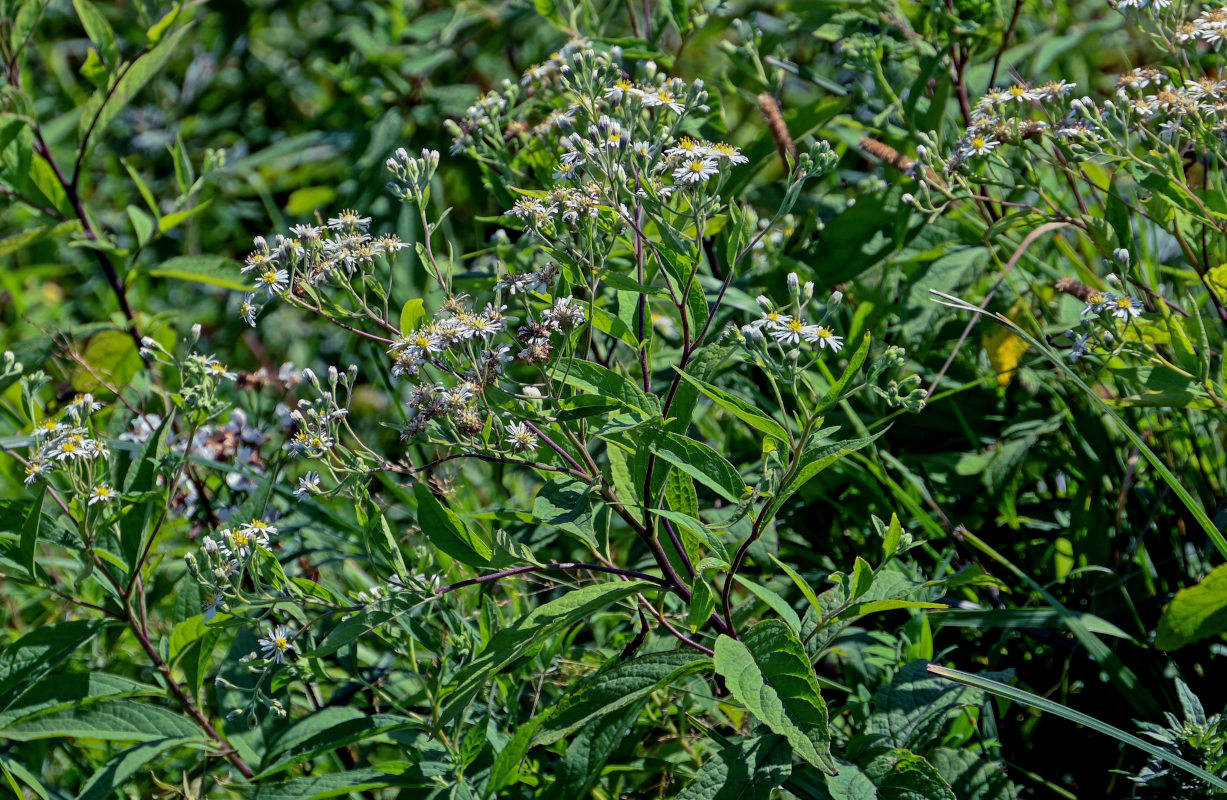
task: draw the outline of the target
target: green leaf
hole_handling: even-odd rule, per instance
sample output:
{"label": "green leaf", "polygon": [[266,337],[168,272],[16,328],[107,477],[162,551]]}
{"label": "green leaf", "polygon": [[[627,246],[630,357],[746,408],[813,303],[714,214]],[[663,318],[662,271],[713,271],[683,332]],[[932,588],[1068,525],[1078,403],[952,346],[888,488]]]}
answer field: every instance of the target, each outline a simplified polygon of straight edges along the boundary
{"label": "green leaf", "polygon": [[593,508],[588,485],[568,476],[555,476],[542,486],[534,502],[532,516],[541,523],[558,527],[578,539],[594,552],[599,548],[593,525]]}
{"label": "green leaf", "polygon": [[[981,705],[984,701],[983,693],[944,680],[927,672],[927,661],[914,661],[898,670],[889,685],[881,685],[874,694],[874,710],[866,723],[865,732],[879,734],[894,747],[908,749],[922,749],[937,740],[948,719],[964,707]],[[1007,679],[1012,675],[1012,671],[991,674],[993,678]]]}
{"label": "green leaf", "polygon": [[694,777],[677,796],[677,800],[769,800],[774,789],[784,783],[792,773],[792,752],[785,736],[767,735],[760,737],[742,737],[718,751],[704,763]]}
{"label": "green leaf", "polygon": [[355,614],[346,618],[333,628],[311,654],[318,656],[325,656],[333,653],[371,631],[393,620],[412,609],[421,602],[421,597],[407,592],[401,592],[368,604]]}
{"label": "green leaf", "polygon": [[819,404],[815,413],[821,413],[834,406],[839,400],[842,393],[846,388],[848,384],[857,374],[867,358],[871,341],[871,335],[868,331],[863,335],[861,343],[852,356],[842,375],[832,386]]}
{"label": "green leaf", "polygon": [[33,716],[72,706],[78,706],[107,697],[126,696],[159,696],[164,693],[159,688],[123,677],[100,672],[59,674],[36,683],[0,712],[0,730]]}
{"label": "green leaf", "polygon": [[951,788],[958,800],[1013,800],[1015,793],[1010,780],[998,764],[982,758],[970,750],[938,747],[929,754],[928,760]]}
{"label": "green leaf", "polygon": [[660,588],[656,584],[643,580],[605,582],[584,586],[540,606],[508,627],[497,632],[474,660],[464,667],[457,676],[454,691],[445,699],[440,715],[440,725],[444,726],[457,719],[486,684],[490,677],[546,643],[552,636],[614,602],[641,592]]}
{"label": "green leaf", "polygon": [[88,0],[73,0],[73,5],[89,38],[99,49],[101,55],[107,67],[114,69],[119,62],[119,49],[114,32],[105,18],[93,3]]}
{"label": "green leaf", "polygon": [[565,696],[541,724],[533,742],[534,746],[552,744],[601,717],[640,700],[689,676],[711,668],[712,662],[687,650],[679,650],[644,655],[625,661],[616,657],[605,664],[600,671],[589,677]]}
{"label": "green leaf", "polygon": [[488,565],[493,553],[490,543],[482,536],[475,532],[456,514],[442,505],[425,483],[419,482],[414,487],[419,525],[430,543],[449,556],[468,566]]}
{"label": "green leaf", "polygon": [[828,442],[822,440],[808,444],[803,450],[800,459],[800,467],[791,479],[781,487],[776,497],[769,505],[765,520],[771,520],[789,497],[820,472],[839,460],[869,445],[887,431],[883,430],[874,435],[843,442]]}
{"label": "green leaf", "polygon": [[626,740],[626,732],[632,729],[649,700],[645,697],[630,705],[614,711],[585,726],[570,739],[559,769],[557,779],[552,788],[551,796],[562,798],[581,798],[589,796],[605,764],[611,756]]}
{"label": "green leaf", "polygon": [[692,632],[697,632],[711,617],[715,610],[716,599],[714,590],[700,573],[695,579],[686,623]]}
{"label": "green leaf", "polygon": [[92,371],[83,367],[73,373],[72,382],[74,390],[81,392],[98,391],[103,383],[95,374],[107,379],[114,385],[126,385],[144,368],[136,344],[129,332],[118,330],[104,330],[91,337],[82,354],[82,359],[92,367]]}
{"label": "green leaf", "polygon": [[357,792],[401,785],[429,785],[424,782],[409,779],[405,776],[391,774],[372,768],[356,768],[341,772],[292,778],[281,782],[260,784],[250,797],[254,800],[315,800],[322,798],[350,795]]}
{"label": "green leaf", "polygon": [[133,205],[129,205],[126,210],[136,235],[137,243],[142,246],[149,242],[155,227],[154,221],[150,216],[140,209]]}
{"label": "green leaf", "polygon": [[714,661],[716,672],[723,677],[732,695],[772,731],[787,738],[794,752],[812,765],[828,773],[837,771],[830,750],[831,740],[826,706],[821,697],[817,680],[801,642],[785,623],[770,619],[745,630],[741,642],[721,634],[716,643]]}
{"label": "green leaf", "polygon": [[165,737],[196,738],[201,730],[185,717],[160,706],[120,699],[105,699],[98,702],[51,712],[25,719],[6,728],[3,734],[5,738],[17,741],[28,741],[47,738],[66,737],[110,741],[150,741]]}
{"label": "green leaf", "polygon": [[[129,466],[123,482],[123,494],[131,496],[142,495],[154,490],[159,455],[174,418],[173,410],[146,440]],[[146,525],[155,505],[151,500],[139,500],[123,514],[120,520],[120,543],[125,562],[129,569],[134,566],[141,550]]]}
{"label": "green leaf", "polygon": [[168,278],[213,286],[234,291],[247,291],[251,287],[238,281],[239,265],[233,260],[223,256],[209,255],[186,255],[172,258],[155,266],[144,267],[141,271],[151,276]]}
{"label": "green leaf", "polygon": [[788,604],[786,600],[777,593],[740,575],[736,575],[736,581],[765,603],[781,617],[795,633],[799,633],[801,629],[801,621],[795,610]]}
{"label": "green leaf", "polygon": [[192,738],[184,737],[168,737],[153,740],[134,745],[118,753],[104,764],[94,773],[78,795],[77,800],[102,800],[116,795],[118,789],[147,764],[170,749],[187,745],[200,741],[201,737]]}
{"label": "green leaf", "polygon": [[42,520],[42,507],[46,492],[47,485],[40,481],[37,486],[30,510],[22,526],[19,540],[18,555],[18,562],[31,577],[35,577],[35,559],[37,552],[37,542]]}
{"label": "green leaf", "polygon": [[861,770],[877,788],[879,797],[895,800],[959,800],[937,770],[924,758],[909,751],[898,749],[881,753],[867,763],[862,763]]}
{"label": "green leaf", "polygon": [[412,298],[403,305],[400,315],[399,322],[401,335],[406,336],[417,328],[418,324],[425,315],[424,300],[420,298]]}
{"label": "green leaf", "polygon": [[644,430],[642,434],[642,444],[658,457],[689,475],[732,503],[739,502],[746,488],[736,468],[726,459],[709,446],[679,434],[660,430]]}
{"label": "green leaf", "polygon": [[659,414],[660,402],[655,396],[649,396],[625,376],[596,364],[586,361],[575,359],[570,363],[566,378],[566,383],[589,393],[608,398],[646,414],[652,415]]}
{"label": "green leaf", "polygon": [[98,141],[98,137],[140,91],[166,64],[179,50],[179,43],[190,27],[185,25],[172,33],[152,49],[120,69],[122,73],[109,93],[99,89],[82,106],[78,128],[78,138],[83,143],[88,135],[91,147]]}
{"label": "green leaf", "polygon": [[371,741],[388,732],[422,725],[420,721],[394,714],[369,714],[355,708],[341,707],[326,707],[292,723],[268,740],[256,779],[261,779],[322,754],[359,741]]}
{"label": "green leaf", "polygon": [[721,389],[691,376],[681,370],[677,370],[680,377],[714,402],[754,428],[784,443],[789,441],[788,431],[780,423],[763,413],[746,401]]}
{"label": "green leaf", "polygon": [[39,627],[0,650],[0,706],[6,706],[22,692],[63,661],[98,632],[108,626],[106,622],[80,620]]}
{"label": "green leaf", "polygon": [[1192,642],[1216,635],[1227,629],[1227,563],[1214,569],[1200,582],[1190,587],[1179,590],[1161,614],[1157,627],[1155,646],[1162,650],[1176,650]]}

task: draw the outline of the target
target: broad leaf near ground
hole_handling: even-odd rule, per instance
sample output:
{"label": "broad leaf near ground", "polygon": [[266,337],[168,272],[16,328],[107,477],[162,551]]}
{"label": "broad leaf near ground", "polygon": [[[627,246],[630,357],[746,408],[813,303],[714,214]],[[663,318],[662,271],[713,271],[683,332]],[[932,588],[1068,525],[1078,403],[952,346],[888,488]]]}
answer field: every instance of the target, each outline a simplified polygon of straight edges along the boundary
{"label": "broad leaf near ground", "polygon": [[785,737],[777,735],[769,735],[761,737],[742,738],[721,749],[705,761],[695,776],[677,796],[677,800],[769,800],[773,790],[788,779],[792,770],[792,752]]}
{"label": "broad leaf near ground", "polygon": [[836,768],[830,750],[831,739],[826,706],[820,695],[819,685],[801,642],[785,623],[770,619],[747,629],[739,641],[723,635],[717,639],[714,660],[716,672],[723,677],[732,695],[772,731],[787,738],[795,753],[814,766],[832,774]]}

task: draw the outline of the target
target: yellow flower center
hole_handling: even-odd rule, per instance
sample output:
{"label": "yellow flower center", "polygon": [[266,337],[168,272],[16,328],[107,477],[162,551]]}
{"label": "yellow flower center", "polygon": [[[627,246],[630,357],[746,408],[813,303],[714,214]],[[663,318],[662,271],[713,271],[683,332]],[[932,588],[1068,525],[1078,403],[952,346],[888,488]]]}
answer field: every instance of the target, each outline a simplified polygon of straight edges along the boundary
{"label": "yellow flower center", "polygon": [[289,643],[287,639],[284,636],[275,638],[274,645],[278,651],[283,651],[288,649]]}

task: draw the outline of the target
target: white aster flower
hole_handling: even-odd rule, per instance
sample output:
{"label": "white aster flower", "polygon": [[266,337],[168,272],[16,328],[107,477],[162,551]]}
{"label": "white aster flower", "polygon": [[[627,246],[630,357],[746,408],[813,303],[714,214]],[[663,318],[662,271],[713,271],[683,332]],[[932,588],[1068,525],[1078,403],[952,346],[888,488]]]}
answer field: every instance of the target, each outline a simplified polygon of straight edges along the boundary
{"label": "white aster flower", "polygon": [[113,488],[105,483],[100,483],[93,488],[89,496],[88,505],[92,506],[98,503],[108,503],[117,496]]}
{"label": "white aster flower", "polygon": [[1127,320],[1140,316],[1144,309],[1141,301],[1136,298],[1130,297],[1120,297],[1113,300],[1110,305],[1113,317],[1123,320]]}
{"label": "white aster flower", "polygon": [[300,500],[319,492],[320,480],[320,475],[316,472],[312,471],[301,477],[300,476],[298,487],[294,492],[295,497]]}
{"label": "white aster flower", "polygon": [[528,450],[535,450],[538,440],[536,435],[531,431],[525,423],[519,422],[510,424],[507,429],[510,439],[511,449],[513,453],[519,453]]}
{"label": "white aster flower", "polygon": [[285,625],[278,625],[272,629],[269,635],[259,640],[259,644],[262,650],[262,657],[278,664],[284,663],[288,653],[292,650],[291,643],[292,635]]}
{"label": "white aster flower", "polygon": [[834,335],[833,329],[823,326],[813,326],[815,329],[811,334],[806,336],[807,341],[818,344],[820,348],[828,348],[837,353],[843,348],[844,344],[843,337]]}
{"label": "white aster flower", "polygon": [[716,160],[696,156],[686,159],[673,173],[674,178],[678,183],[691,184],[705,182],[713,176],[718,174],[718,166]]}

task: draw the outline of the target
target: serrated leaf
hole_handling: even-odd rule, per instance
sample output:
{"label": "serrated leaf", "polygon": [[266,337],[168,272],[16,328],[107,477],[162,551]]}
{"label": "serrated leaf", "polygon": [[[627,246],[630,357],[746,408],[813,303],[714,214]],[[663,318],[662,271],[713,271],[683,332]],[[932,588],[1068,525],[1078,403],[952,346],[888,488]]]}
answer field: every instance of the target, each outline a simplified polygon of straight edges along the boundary
{"label": "serrated leaf", "polygon": [[929,754],[928,760],[950,786],[958,800],[1012,800],[1015,796],[1011,782],[999,765],[981,757],[969,750],[938,747]]}
{"label": "serrated leaf", "polygon": [[736,468],[726,459],[709,446],[679,434],[661,430],[643,430],[641,442],[652,453],[714,491],[722,497],[734,503],[739,502],[746,488]]}
{"label": "serrated leaf", "polygon": [[792,773],[792,751],[785,736],[768,735],[761,737],[743,737],[718,751],[702,765],[694,777],[677,796],[677,800],[769,800],[774,789],[784,783]]}
{"label": "serrated leaf", "polygon": [[1227,565],[1220,565],[1195,585],[1179,590],[1161,614],[1157,627],[1155,646],[1162,650],[1176,650],[1194,641],[1218,634],[1227,628]]}
{"label": "serrated leaf", "polygon": [[196,738],[201,730],[186,718],[161,706],[118,699],[105,699],[77,708],[69,708],[25,719],[6,728],[3,734],[5,738],[17,741],[28,741],[47,738],[66,737],[110,741],[150,741],[165,737]]}
{"label": "serrated leaf", "polygon": [[[951,715],[966,706],[976,706],[985,702],[983,693],[965,686],[947,681],[927,671],[928,661],[913,661],[896,672],[890,684],[880,686],[874,696],[874,709],[866,723],[865,732],[881,734],[893,747],[922,749],[937,739]],[[999,673],[986,673],[985,677],[996,679],[1008,678],[1011,672]]]}
{"label": "serrated leaf", "polygon": [[589,797],[593,787],[609,757],[625,742],[626,732],[632,728],[648,702],[646,697],[626,707],[612,712],[587,725],[571,738],[561,763],[556,783],[552,787],[554,797],[573,798]]}
{"label": "serrated leaf", "polygon": [[548,717],[542,722],[534,739],[534,745],[549,745],[567,736],[598,718],[637,701],[686,677],[711,668],[712,662],[689,651],[669,651],[644,655],[625,661],[615,658],[569,693],[565,695]]}
{"label": "serrated leaf", "polygon": [[508,627],[497,632],[474,660],[465,666],[457,676],[454,690],[444,701],[439,724],[445,726],[456,719],[483,688],[494,673],[505,669],[531,651],[541,646],[563,629],[612,603],[640,592],[659,588],[656,584],[643,580],[605,582],[584,586],[540,606]]}
{"label": "serrated leaf", "polygon": [[723,677],[732,695],[772,731],[787,738],[794,752],[812,765],[828,773],[837,771],[830,750],[831,739],[826,706],[821,697],[817,680],[801,642],[785,623],[770,619],[745,630],[741,642],[721,634],[716,643],[714,661],[716,672]]}
{"label": "serrated leaf", "polygon": [[533,517],[542,523],[560,528],[578,539],[593,551],[598,551],[598,544],[593,525],[593,511],[591,497],[586,484],[569,476],[556,476],[545,483],[539,491],[533,506]]}
{"label": "serrated leaf", "polygon": [[937,770],[924,758],[906,750],[898,749],[880,753],[867,763],[862,762],[861,769],[878,790],[879,797],[895,800],[959,800]]}

